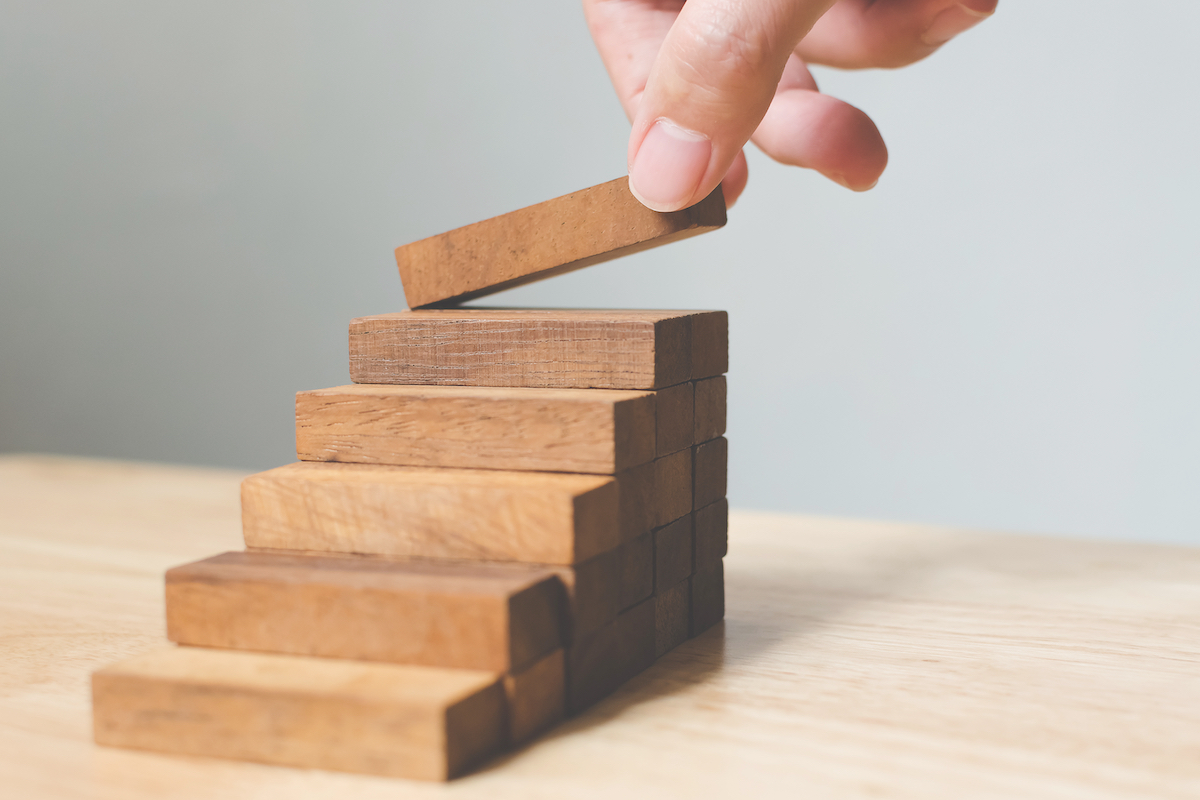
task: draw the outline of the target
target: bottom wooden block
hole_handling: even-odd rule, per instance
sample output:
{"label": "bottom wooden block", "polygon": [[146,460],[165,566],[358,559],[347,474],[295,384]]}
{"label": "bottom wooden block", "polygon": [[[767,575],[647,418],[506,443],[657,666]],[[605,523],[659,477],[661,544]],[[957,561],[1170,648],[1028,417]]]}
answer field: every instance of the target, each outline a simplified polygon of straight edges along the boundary
{"label": "bottom wooden block", "polygon": [[502,747],[507,739],[504,689],[497,673],[193,648],[174,647],[156,651],[96,672],[92,677],[94,734],[97,744],[283,765],[431,780],[451,778]]}
{"label": "bottom wooden block", "polygon": [[723,561],[718,561],[712,564],[697,569],[690,579],[691,593],[691,615],[690,636],[695,636],[711,627],[724,618],[725,607]]}
{"label": "bottom wooden block", "polygon": [[691,589],[689,580],[685,580],[674,586],[656,593],[655,598],[655,658],[660,657],[689,638]]}
{"label": "bottom wooden block", "polygon": [[557,723],[565,716],[565,659],[563,650],[558,650],[518,673],[505,675],[504,686],[508,704],[509,741],[513,744],[520,744]]}
{"label": "bottom wooden block", "polygon": [[651,597],[620,614],[614,621],[572,645],[567,651],[567,704],[569,713],[576,713],[602,699],[626,681],[649,666],[655,658],[655,598]]}

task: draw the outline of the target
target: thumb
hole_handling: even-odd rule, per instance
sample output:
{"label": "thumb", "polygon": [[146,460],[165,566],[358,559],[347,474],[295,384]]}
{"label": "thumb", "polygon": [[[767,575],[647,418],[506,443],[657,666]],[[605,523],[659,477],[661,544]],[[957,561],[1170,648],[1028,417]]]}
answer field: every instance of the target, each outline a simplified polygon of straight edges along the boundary
{"label": "thumb", "polygon": [[643,204],[657,211],[675,211],[695,204],[715,189],[768,110],[789,55],[834,0],[692,0],[684,5],[659,51],[638,106],[629,145],[630,189]]}

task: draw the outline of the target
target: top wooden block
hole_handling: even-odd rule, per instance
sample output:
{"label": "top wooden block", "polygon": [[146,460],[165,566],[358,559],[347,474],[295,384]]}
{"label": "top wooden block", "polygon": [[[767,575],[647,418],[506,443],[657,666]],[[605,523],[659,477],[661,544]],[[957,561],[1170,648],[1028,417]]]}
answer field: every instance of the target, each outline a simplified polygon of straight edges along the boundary
{"label": "top wooden block", "polygon": [[479,309],[415,310],[353,319],[349,330],[350,374],[355,383],[553,388],[659,389],[724,373],[728,367],[728,314],[718,311],[524,309]]}
{"label": "top wooden block", "polygon": [[400,247],[395,253],[408,306],[412,309],[451,305],[720,228],[726,223],[726,208],[720,186],[696,206],[680,211],[660,214],[645,207],[629,192],[627,176]]}

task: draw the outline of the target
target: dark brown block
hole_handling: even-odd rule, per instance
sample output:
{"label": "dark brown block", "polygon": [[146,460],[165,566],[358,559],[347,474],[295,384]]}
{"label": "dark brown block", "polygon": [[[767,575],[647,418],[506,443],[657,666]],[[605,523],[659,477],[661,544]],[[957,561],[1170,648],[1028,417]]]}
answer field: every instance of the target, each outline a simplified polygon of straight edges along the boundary
{"label": "dark brown block", "polygon": [[723,562],[719,561],[711,565],[697,570],[690,579],[691,593],[691,617],[690,636],[695,636],[711,627],[724,618],[725,608],[725,600],[723,570]]}
{"label": "dark brown block", "polygon": [[600,700],[626,681],[649,666],[654,661],[656,640],[655,615],[655,600],[652,596],[621,614],[614,621],[585,639],[572,645],[567,651],[567,682],[568,712],[576,713]]}
{"label": "dark brown block", "polygon": [[654,532],[655,593],[657,594],[684,581],[691,575],[693,567],[693,516],[689,514]]}
{"label": "dark brown block", "polygon": [[700,444],[724,435],[726,431],[727,401],[727,385],[725,376],[721,375],[713,378],[696,381],[694,385],[694,444]]}
{"label": "dark brown block", "polygon": [[619,595],[618,608],[623,611],[650,596],[654,588],[654,558],[653,535],[650,531],[622,545],[618,550]]}
{"label": "dark brown block", "polygon": [[395,253],[409,308],[457,303],[574,270],[719,228],[726,223],[725,205],[720,187],[699,203],[682,211],[662,213],[649,210],[633,197],[628,188],[628,178],[624,177],[397,248]]}
{"label": "dark brown block", "polygon": [[694,447],[694,508],[700,508],[716,502],[727,495],[727,469],[728,451],[727,440],[722,437]]}
{"label": "dark brown block", "polygon": [[676,453],[656,459],[654,463],[655,469],[654,483],[656,513],[652,523],[653,527],[661,527],[687,514],[692,510],[693,498],[693,458],[691,452],[685,449]]}
{"label": "dark brown block", "polygon": [[690,377],[695,380],[721,375],[728,372],[728,318],[726,313],[722,318],[712,316],[696,319],[692,329],[691,342],[692,350]]}
{"label": "dark brown block", "polygon": [[655,594],[655,657],[658,658],[687,639],[689,635],[690,584],[686,580]]}
{"label": "dark brown block", "polygon": [[310,556],[260,552],[231,552],[169,570],[166,575],[167,635],[172,641],[186,645],[504,672],[520,670],[560,647],[565,606],[562,586],[552,573],[508,565]]}
{"label": "dark brown block", "polygon": [[723,498],[718,501],[694,512],[694,551],[693,570],[708,566],[724,558],[728,549],[728,501]]}
{"label": "dark brown block", "polygon": [[[692,373],[697,351],[712,350],[715,356],[698,360],[700,370],[723,353],[727,357],[727,313],[718,311],[470,309],[412,311],[359,318],[350,323],[350,372],[354,383],[563,388],[659,389],[709,375]],[[700,341],[693,343],[692,330],[700,331]]]}
{"label": "dark brown block", "polygon": [[503,681],[508,707],[509,744],[520,744],[560,721],[565,715],[565,660],[564,651],[559,649],[519,672],[505,675]]}
{"label": "dark brown block", "polygon": [[687,448],[693,443],[694,433],[694,383],[687,382],[656,391],[655,399],[657,420],[657,455],[661,457]]}

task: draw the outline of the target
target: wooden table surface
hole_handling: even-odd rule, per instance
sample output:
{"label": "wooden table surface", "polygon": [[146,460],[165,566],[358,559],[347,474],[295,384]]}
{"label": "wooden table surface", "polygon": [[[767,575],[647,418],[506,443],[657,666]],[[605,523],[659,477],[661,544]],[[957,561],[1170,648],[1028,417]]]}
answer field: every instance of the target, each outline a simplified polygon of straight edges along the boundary
{"label": "wooden table surface", "polygon": [[164,642],[162,572],[170,566],[241,546],[237,490],[240,473],[115,462],[0,456],[0,796],[7,798],[344,798],[474,797],[501,798],[672,797],[907,798],[1200,798],[1200,549],[977,533],[922,526],[747,513],[732,515],[725,624],[678,648],[602,704],[525,749],[447,786],[97,748],[90,742],[89,672]]}

